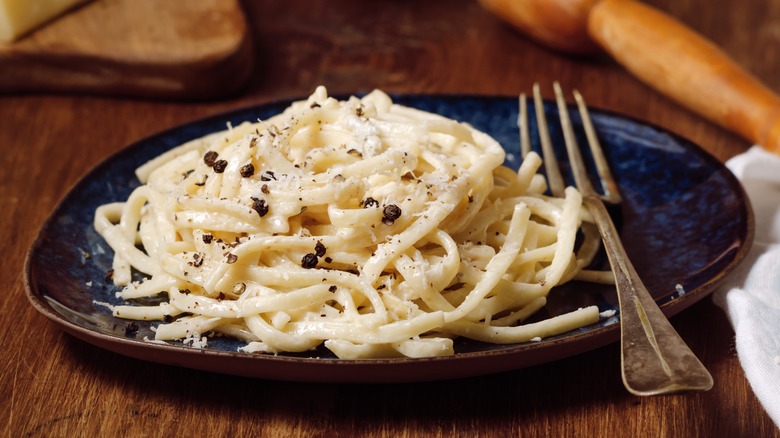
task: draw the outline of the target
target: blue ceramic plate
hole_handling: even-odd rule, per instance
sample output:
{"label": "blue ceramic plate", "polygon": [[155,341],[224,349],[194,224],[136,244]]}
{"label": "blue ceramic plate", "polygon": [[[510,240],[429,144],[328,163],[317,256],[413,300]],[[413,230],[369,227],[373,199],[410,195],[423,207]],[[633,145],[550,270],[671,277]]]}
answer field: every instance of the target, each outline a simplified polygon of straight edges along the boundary
{"label": "blue ceramic plate", "polygon": [[[93,301],[116,303],[115,286],[104,278],[111,265],[112,252],[92,227],[94,209],[103,203],[124,200],[139,183],[134,175],[135,167],[185,141],[224,129],[226,124],[265,119],[280,112],[291,102],[285,101],[247,108],[180,126],[130,145],[94,168],[71,189],[48,219],[28,255],[25,271],[28,297],[36,309],[78,338],[115,352],[145,360],[229,374],[282,380],[333,382],[395,382],[456,378],[504,371],[539,364],[587,351],[617,340],[619,315],[588,327],[535,343],[498,345],[458,340],[454,357],[420,359],[338,360],[323,348],[304,355],[268,355],[237,353],[239,342],[223,338],[212,338],[207,349],[194,349],[178,343],[163,345],[142,341],[145,336],[153,337],[149,323],[139,323],[137,330]],[[752,212],[740,185],[722,164],[694,144],[660,128],[608,112],[593,110],[592,118],[625,200],[613,213],[626,248],[638,272],[666,314],[672,316],[709,294],[745,256],[753,236]],[[519,161],[516,98],[499,97],[415,96],[395,96],[396,102],[464,121],[494,136],[508,151],[507,163],[515,168]],[[618,309],[614,288],[572,282],[551,292],[548,305],[537,317],[543,318],[595,303],[603,310]],[[555,104],[547,103],[548,120],[557,120]],[[560,129],[551,132],[555,144],[563,144]],[[576,128],[581,127],[575,110],[571,114]],[[532,135],[535,139],[536,127],[532,121]]]}

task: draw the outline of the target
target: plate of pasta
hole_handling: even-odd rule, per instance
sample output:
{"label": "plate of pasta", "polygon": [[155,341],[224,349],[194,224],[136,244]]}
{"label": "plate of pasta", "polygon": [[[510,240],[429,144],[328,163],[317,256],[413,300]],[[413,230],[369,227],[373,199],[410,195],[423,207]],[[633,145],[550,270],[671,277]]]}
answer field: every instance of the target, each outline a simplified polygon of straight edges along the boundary
{"label": "plate of pasta", "polygon": [[[578,192],[570,187],[562,198],[549,196],[538,154],[519,157],[516,98],[491,96],[388,95],[378,90],[359,96],[332,97],[320,86],[307,98],[262,104],[182,125],[132,144],[97,166],[69,191],[46,222],[29,253],[25,269],[28,297],[35,308],[74,336],[120,354],[161,363],[258,378],[331,382],[397,382],[455,378],[505,371],[548,362],[602,346],[618,339],[619,313],[611,276],[590,216]],[[694,144],[663,129],[607,111],[592,110],[592,119],[625,200],[613,212],[626,249],[641,277],[669,317],[708,295],[743,258],[752,240],[752,213],[739,183],[718,161]],[[554,118],[557,107],[547,102],[544,109]],[[553,141],[559,145],[561,133],[553,129]]]}

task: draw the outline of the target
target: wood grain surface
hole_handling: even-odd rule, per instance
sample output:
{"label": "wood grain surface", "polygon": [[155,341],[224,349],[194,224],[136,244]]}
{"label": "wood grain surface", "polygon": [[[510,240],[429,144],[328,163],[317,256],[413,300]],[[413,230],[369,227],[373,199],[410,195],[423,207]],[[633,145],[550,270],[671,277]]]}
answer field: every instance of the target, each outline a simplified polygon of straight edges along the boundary
{"label": "wood grain surface", "polygon": [[13,43],[0,43],[0,92],[28,91],[35,92],[86,92],[94,94],[172,98],[190,100],[225,96],[233,93],[247,81],[253,65],[253,54],[248,26],[239,0],[190,0],[184,8],[180,2],[148,0],[98,0],[77,7]]}
{"label": "wood grain surface", "polygon": [[[22,277],[24,255],[48,214],[73,183],[91,167],[129,143],[182,122],[242,106],[310,93],[320,83],[335,93],[366,91],[376,87],[395,93],[474,93],[514,95],[538,81],[549,91],[553,80],[582,92],[591,105],[621,112],[661,126],[691,139],[723,161],[747,149],[749,144],[686,110],[642,84],[606,56],[571,57],[542,48],[515,32],[470,0],[386,1],[333,0],[328,2],[244,1],[257,63],[247,86],[231,99],[186,102],[100,97],[85,94],[37,93],[0,96],[0,292],[0,430],[3,436],[374,436],[378,437],[445,436],[780,436],[752,392],[734,351],[733,332],[723,312],[708,298],[671,319],[676,328],[712,373],[716,384],[710,392],[643,398],[628,395],[619,378],[619,349],[615,344],[558,362],[508,373],[453,381],[391,385],[304,384],[246,379],[148,363],[109,353],[68,336],[32,308],[25,298]],[[780,87],[780,0],[757,2],[725,0],[713,8],[708,0],[649,0],[651,4],[681,20],[717,44],[776,91]]]}

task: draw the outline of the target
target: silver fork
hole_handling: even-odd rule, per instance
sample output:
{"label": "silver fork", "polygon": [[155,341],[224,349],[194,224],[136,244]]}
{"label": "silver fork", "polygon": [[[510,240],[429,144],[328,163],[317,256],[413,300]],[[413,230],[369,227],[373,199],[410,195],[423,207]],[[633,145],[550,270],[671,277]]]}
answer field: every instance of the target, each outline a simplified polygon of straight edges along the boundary
{"label": "silver fork", "polygon": [[[567,105],[559,84],[555,81],[554,89],[568,157],[576,185],[583,197],[583,201],[593,217],[601,235],[615,278],[620,311],[622,380],[630,393],[637,395],[653,395],[688,390],[709,390],[713,384],[711,375],[681,338],[661,311],[643,284],[628,258],[603,201],[615,203],[621,202],[619,191],[611,175],[582,96],[577,91],[573,92],[604,193],[600,194],[593,188],[584,165],[569,116]],[[564,184],[550,139],[538,84],[533,87],[535,109],[542,152],[550,190],[554,196],[563,196]],[[526,95],[520,94],[518,123],[523,157],[531,150],[526,101]]]}

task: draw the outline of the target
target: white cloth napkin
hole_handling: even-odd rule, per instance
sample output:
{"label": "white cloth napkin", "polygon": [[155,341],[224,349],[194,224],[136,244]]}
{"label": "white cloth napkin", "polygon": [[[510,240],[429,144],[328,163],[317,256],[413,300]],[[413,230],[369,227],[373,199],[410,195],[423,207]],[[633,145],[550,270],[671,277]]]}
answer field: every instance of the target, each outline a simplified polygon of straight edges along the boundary
{"label": "white cloth napkin", "polygon": [[746,152],[729,160],[726,165],[743,184],[754,210],[756,230],[753,246],[746,258],[733,274],[714,294],[714,300],[727,314],[736,334],[735,340],[738,357],[755,394],[778,427],[780,427],[780,156],[773,155],[759,146],[754,146]]}

